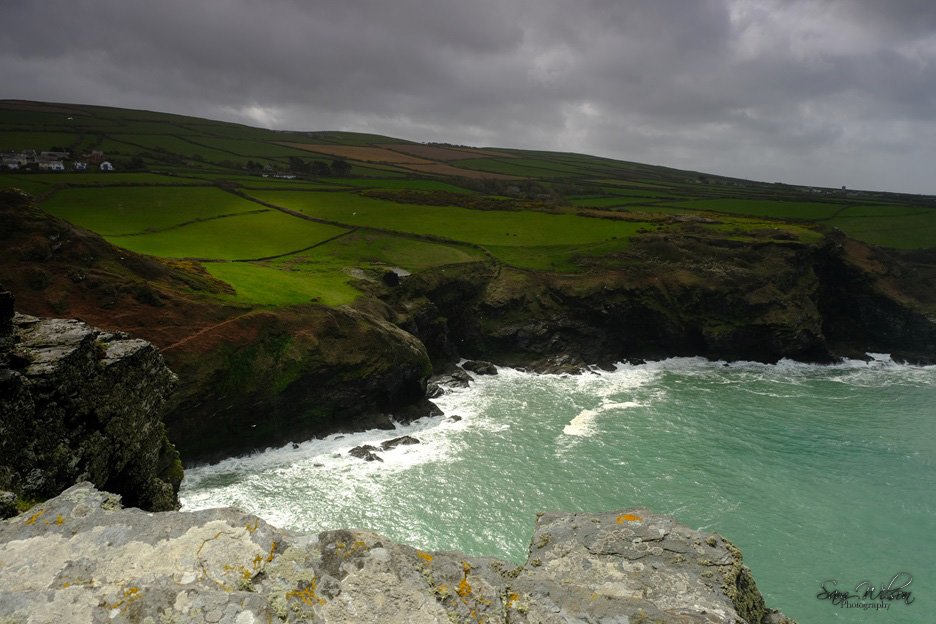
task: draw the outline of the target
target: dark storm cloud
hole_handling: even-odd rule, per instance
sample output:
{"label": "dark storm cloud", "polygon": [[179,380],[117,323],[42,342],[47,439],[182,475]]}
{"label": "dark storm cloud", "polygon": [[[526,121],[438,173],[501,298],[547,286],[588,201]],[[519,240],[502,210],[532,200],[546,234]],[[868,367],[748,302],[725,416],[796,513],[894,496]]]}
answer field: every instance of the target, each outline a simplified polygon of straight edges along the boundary
{"label": "dark storm cloud", "polygon": [[926,0],[651,0],[628,2],[617,0],[287,0],[165,0],[150,3],[113,0],[0,1],[0,97],[84,102],[172,111],[291,129],[347,129],[385,133],[415,139],[579,151],[759,179],[936,193],[926,164],[936,157],[936,4]]}

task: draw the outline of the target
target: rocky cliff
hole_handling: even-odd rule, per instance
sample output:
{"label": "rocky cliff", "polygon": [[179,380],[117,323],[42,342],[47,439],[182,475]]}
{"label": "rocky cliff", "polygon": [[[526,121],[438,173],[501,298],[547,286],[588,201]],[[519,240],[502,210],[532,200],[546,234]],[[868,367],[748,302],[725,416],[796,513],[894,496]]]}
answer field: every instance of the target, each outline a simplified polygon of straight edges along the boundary
{"label": "rocky cliff", "polygon": [[573,369],[589,364],[608,364],[628,359],[658,359],[676,356],[703,356],[716,359],[774,362],[782,358],[828,363],[842,357],[863,357],[866,352],[888,352],[896,359],[922,363],[936,362],[936,264],[931,257],[913,259],[870,247],[831,232],[815,243],[768,239],[739,243],[728,238],[687,232],[682,236],[649,234],[633,240],[628,251],[594,261],[594,267],[575,275],[550,274],[481,264],[451,267],[406,278],[396,290],[380,294],[391,310],[387,317],[422,339],[436,365],[450,362],[454,354],[540,370]]}
{"label": "rocky cliff", "polygon": [[352,307],[331,308],[316,304],[260,309],[233,306],[219,295],[229,289],[192,262],[160,260],[113,247],[98,236],[43,213],[23,194],[0,191],[0,277],[19,296],[23,311],[42,316],[77,316],[109,331],[128,331],[154,343],[181,378],[165,419],[171,436],[186,461],[207,461],[331,432],[387,425],[391,416],[402,421],[432,411],[423,394],[427,376],[467,357],[538,370],[573,371],[585,365],[685,355],[770,361],[787,358],[818,362],[885,351],[902,361],[936,363],[936,256],[931,252],[906,253],[872,248],[830,230],[799,240],[768,229],[738,238],[732,231],[701,228],[692,223],[676,223],[665,232],[645,232],[614,254],[579,259],[575,274],[530,271],[492,262],[453,265],[419,272],[392,283],[358,283],[364,293]]}
{"label": "rocky cliff", "polygon": [[642,509],[596,514],[545,514],[538,517],[527,561],[519,567],[493,559],[418,550],[365,530],[337,530],[307,536],[277,529],[258,518],[231,509],[151,514],[121,507],[118,498],[82,483],[0,526],[0,621],[45,623],[136,622],[203,622],[241,624],[275,622],[392,623],[421,624],[457,622],[567,624],[571,622],[632,623],[784,624],[791,621],[767,607],[738,549],[720,535],[698,532]]}
{"label": "rocky cliff", "polygon": [[176,379],[155,347],[148,342],[122,334],[105,332],[75,320],[45,319],[14,313],[12,294],[0,291],[0,469],[0,501],[5,501],[4,518],[17,506],[54,496],[78,481],[90,481],[98,486],[121,494],[129,504],[152,510],[164,510],[177,508],[177,491],[182,478],[182,469],[178,454],[168,440],[161,416]]}

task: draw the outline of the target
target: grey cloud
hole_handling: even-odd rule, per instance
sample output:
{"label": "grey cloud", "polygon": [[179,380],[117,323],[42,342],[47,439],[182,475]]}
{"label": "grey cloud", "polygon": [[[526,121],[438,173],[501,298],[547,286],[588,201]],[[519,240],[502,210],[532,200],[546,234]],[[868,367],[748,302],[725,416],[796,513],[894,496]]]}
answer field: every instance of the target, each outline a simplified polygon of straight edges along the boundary
{"label": "grey cloud", "polygon": [[163,110],[296,129],[355,129],[425,140],[453,141],[547,149],[570,149],[621,158],[768,180],[936,192],[918,159],[936,160],[936,149],[919,141],[936,130],[936,4],[923,0],[693,0],[471,0],[267,0],[162,1],[157,3],[122,0],[0,1],[0,97],[72,101]]}

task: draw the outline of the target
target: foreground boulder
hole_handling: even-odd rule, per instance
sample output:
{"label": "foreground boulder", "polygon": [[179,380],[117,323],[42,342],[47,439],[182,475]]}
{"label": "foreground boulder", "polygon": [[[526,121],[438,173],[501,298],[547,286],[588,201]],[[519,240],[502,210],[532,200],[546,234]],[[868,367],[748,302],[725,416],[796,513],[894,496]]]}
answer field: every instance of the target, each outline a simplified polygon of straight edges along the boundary
{"label": "foreground boulder", "polygon": [[44,319],[18,314],[0,323],[0,515],[10,516],[9,492],[14,495],[15,505],[24,506],[56,495],[77,482],[86,481],[122,495],[127,504],[153,510],[171,510],[178,507],[177,493],[183,470],[178,455],[168,439],[160,416],[176,379],[153,344],[118,333],[108,333],[76,320]]}
{"label": "foreground boulder", "polygon": [[539,516],[526,564],[516,567],[495,559],[420,551],[367,531],[339,530],[307,536],[280,530],[255,517],[230,509],[150,514],[134,509],[121,509],[118,498],[81,483],[24,514],[0,524],[0,621],[71,622],[215,622],[238,624],[253,622],[375,622],[440,623],[468,621],[525,623],[612,622],[648,622],[780,624],[789,620],[766,608],[739,551],[721,536],[695,531],[641,509],[601,514],[548,514]]}

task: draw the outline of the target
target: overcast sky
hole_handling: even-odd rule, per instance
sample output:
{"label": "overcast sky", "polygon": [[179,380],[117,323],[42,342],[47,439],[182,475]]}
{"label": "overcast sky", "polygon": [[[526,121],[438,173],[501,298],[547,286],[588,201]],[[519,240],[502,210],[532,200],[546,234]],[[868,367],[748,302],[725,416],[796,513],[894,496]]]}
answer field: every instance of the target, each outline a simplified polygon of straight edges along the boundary
{"label": "overcast sky", "polygon": [[282,129],[374,131],[412,140],[574,151],[760,180],[936,194],[936,0],[919,0],[0,0],[0,98],[77,102],[182,113]]}

